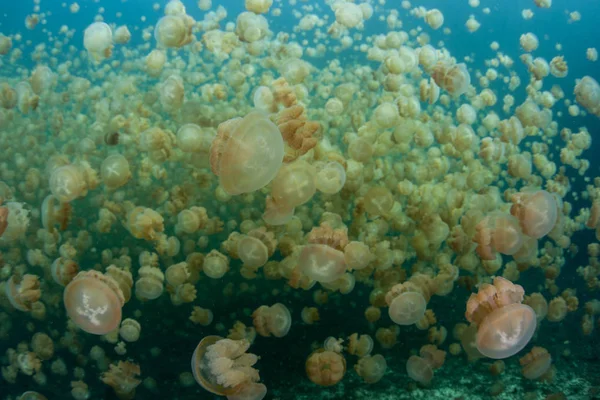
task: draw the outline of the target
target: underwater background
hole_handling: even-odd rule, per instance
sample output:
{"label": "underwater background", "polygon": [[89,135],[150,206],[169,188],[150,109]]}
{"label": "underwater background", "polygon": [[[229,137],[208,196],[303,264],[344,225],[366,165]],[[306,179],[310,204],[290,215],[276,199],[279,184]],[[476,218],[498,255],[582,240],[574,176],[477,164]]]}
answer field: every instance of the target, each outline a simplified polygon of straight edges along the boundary
{"label": "underwater background", "polygon": [[[587,49],[600,48],[600,0],[554,0],[548,9],[535,4],[545,0],[452,0],[274,1],[263,15],[269,25],[260,38],[264,48],[255,51],[237,28],[250,0],[213,0],[206,11],[195,1],[182,0],[183,14],[194,20],[181,46],[164,46],[155,37],[155,25],[165,15],[169,1],[119,0],[79,1],[75,13],[71,1],[0,1],[0,34],[11,39],[11,49],[0,56],[0,184],[1,200],[23,204],[8,208],[8,232],[22,224],[15,236],[0,238],[0,366],[0,399],[18,399],[29,390],[51,399],[218,399],[195,381],[189,361],[201,338],[212,335],[226,337],[237,321],[246,324],[251,353],[260,357],[255,365],[271,399],[600,399],[599,287],[598,242],[597,225],[590,226],[594,202],[600,201],[600,149],[594,139],[600,132],[600,87],[583,103],[575,98],[576,81],[586,76],[600,81],[599,63],[586,57]],[[286,138],[282,166],[305,162],[319,174],[326,163],[337,162],[346,171],[340,189],[331,195],[316,189],[283,224],[269,223],[263,217],[278,171],[263,185],[246,193],[228,193],[214,168],[215,140],[224,122],[262,109],[271,127],[289,106],[278,97],[275,79],[284,76],[308,119],[319,125],[311,150],[292,146]],[[456,325],[469,323],[465,317],[467,300],[497,275],[523,287],[525,296],[539,292],[547,302],[562,296],[570,306],[559,321],[540,320],[528,346],[499,365],[489,358],[468,360],[465,352],[450,344],[462,344]],[[73,261],[79,271],[95,270],[105,274],[110,264],[130,274],[132,296],[122,307],[122,319],[132,318],[141,326],[139,340],[124,342],[117,334],[93,335],[70,323],[63,301],[64,285],[53,279],[54,260]],[[511,193],[543,190],[555,194],[564,232],[539,238],[537,252],[516,263],[510,254],[497,254],[498,268],[487,267],[477,251],[475,222],[497,211],[511,215]],[[323,285],[308,278],[297,260],[304,246],[329,240],[311,241],[310,231],[334,220],[348,240],[366,243],[372,254],[366,269],[345,270],[355,286],[345,295],[342,282]],[[368,384],[355,370],[359,357],[343,349],[346,371],[341,381],[328,387],[316,384],[307,376],[305,360],[330,337],[346,339],[354,333],[373,337],[373,354],[382,354],[388,366],[380,380]],[[442,98],[432,104],[419,95],[420,83],[434,75],[434,66],[417,65],[394,75],[385,60],[400,50],[391,46],[369,57],[367,51],[389,32],[406,32],[404,46],[416,51],[428,43],[437,50],[438,62],[453,66],[465,62],[470,75],[470,88],[452,96],[452,85],[439,84]],[[385,295],[416,273],[439,277],[441,259],[454,268],[450,292],[425,298],[436,319],[423,330],[413,324],[397,325],[389,318]],[[152,301],[136,295],[142,252],[156,253],[154,267],[165,273],[170,266],[186,262],[185,282],[196,290],[191,301],[180,299],[177,286],[164,281],[164,292]],[[233,233],[245,235],[264,226],[277,244],[268,257],[268,267],[244,269]],[[262,305],[285,304],[293,320],[284,337],[265,337],[252,331],[254,310]],[[127,26],[132,36],[124,44],[113,42],[111,51],[95,54],[84,46],[84,30],[99,20],[112,28]],[[418,383],[407,374],[407,360],[430,342],[447,354],[428,384]],[[527,31],[536,34],[540,45],[530,54],[547,62],[561,55],[568,63],[567,77],[537,76],[519,40]],[[537,345],[551,355],[551,378],[525,379],[519,360]],[[119,360],[139,365],[138,383],[120,392],[100,378]],[[74,165],[83,179],[76,197],[63,200],[51,177],[58,169]],[[129,179],[116,187],[104,183],[103,160],[117,153],[127,158]],[[38,298],[20,310],[10,289],[27,274],[38,276]],[[373,15],[353,27],[335,26],[337,10],[350,4],[369,4]],[[464,118],[456,116],[462,104],[472,105],[477,119],[470,124],[473,139],[461,150],[453,134]],[[209,139],[196,153],[185,150],[178,131],[185,124],[197,124]],[[525,177],[509,173],[508,158],[522,153],[545,155]],[[410,119],[431,128],[431,144],[399,140]],[[397,104],[399,98],[421,104],[417,112],[400,107],[390,123],[376,121],[380,104]],[[215,280],[201,271],[212,249],[227,257],[227,271]],[[209,222],[192,232],[184,230],[181,211],[203,206]],[[505,121],[517,115],[521,139],[506,139],[497,124],[483,122],[490,113]],[[378,213],[366,198],[374,187],[387,187],[388,210]],[[50,336],[55,351],[45,360],[30,342],[38,331]],[[235,33],[228,50],[223,42],[211,47],[203,37],[211,30]],[[54,224],[45,225],[43,203],[50,194],[66,215],[56,212]],[[17,87],[20,82],[30,82],[38,66],[50,67],[41,89]],[[484,137],[494,138],[504,153],[486,160],[480,147]],[[190,320],[194,305],[211,310],[214,318],[208,327]],[[133,221],[135,206],[160,213],[160,222]],[[434,8],[443,13],[443,26],[437,30],[429,27],[423,13]],[[364,159],[349,153],[350,144],[359,138],[374,151]],[[154,73],[146,55],[158,48],[168,60]],[[462,224],[469,250],[455,251],[451,238]],[[442,221],[442,241],[429,238],[424,221]],[[163,84],[176,74],[184,85],[184,93],[165,93]],[[300,316],[304,307],[317,307],[319,320],[309,324]],[[484,184],[465,184],[472,168],[482,171]],[[268,87],[274,94],[263,103],[254,95],[258,87]],[[570,142],[580,131],[591,143],[582,149]],[[308,30],[297,28],[307,14],[320,21]],[[481,92],[489,88],[498,100],[482,106]],[[369,306],[380,309],[381,317],[369,322],[364,313]],[[465,24],[472,15],[482,25],[471,33]],[[426,173],[438,160],[446,165],[443,173]],[[428,237],[425,251],[416,249],[419,235]],[[154,127],[161,133],[146,141],[143,134]],[[331,113],[336,95],[345,109]],[[554,173],[543,172],[543,162],[556,164]],[[45,310],[34,315],[31,304],[42,302]],[[575,161],[560,156],[563,148],[573,151]],[[556,100],[548,107],[542,96],[544,90]],[[451,195],[462,199],[453,214]],[[536,103],[528,111],[514,111],[525,103]],[[511,77],[518,77],[521,83],[509,89]],[[238,152],[229,163],[245,162]],[[527,8],[534,13],[528,20],[522,14]],[[242,83],[232,79],[242,70]],[[434,337],[444,326],[444,339]],[[179,4],[171,15],[181,17]]]}

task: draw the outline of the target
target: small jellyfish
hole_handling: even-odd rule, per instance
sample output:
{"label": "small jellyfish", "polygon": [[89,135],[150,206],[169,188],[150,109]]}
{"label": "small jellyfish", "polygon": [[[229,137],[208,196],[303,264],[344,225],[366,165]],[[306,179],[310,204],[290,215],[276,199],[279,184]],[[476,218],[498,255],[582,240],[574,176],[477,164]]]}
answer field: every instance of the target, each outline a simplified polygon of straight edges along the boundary
{"label": "small jellyfish", "polygon": [[346,181],[346,173],[344,168],[339,162],[330,162],[325,165],[317,172],[315,182],[316,189],[325,194],[335,194],[341,191]]}
{"label": "small jellyfish", "polygon": [[89,333],[100,335],[106,334],[116,329],[121,322],[122,308],[125,302],[123,294],[117,283],[110,277],[93,270],[81,272],[68,284],[64,291],[63,299],[67,313],[72,320],[83,330]]}
{"label": "small jellyfish", "polygon": [[291,314],[287,307],[279,302],[270,307],[263,305],[256,309],[252,315],[253,319],[253,323],[256,330],[261,336],[269,337],[271,335],[278,337],[282,337],[288,334],[292,321]]}
{"label": "small jellyfish", "polygon": [[253,268],[263,266],[267,261],[269,257],[268,250],[265,244],[259,239],[249,236],[244,236],[238,241],[237,250],[240,259],[243,261],[244,265]]}
{"label": "small jellyfish", "polygon": [[423,296],[417,292],[405,292],[394,298],[391,303],[388,310],[389,315],[393,322],[399,325],[412,325],[421,319],[424,315],[427,304]]}
{"label": "small jellyfish", "polygon": [[321,386],[331,386],[337,384],[343,377],[346,371],[346,362],[344,358],[341,354],[331,351],[325,351],[321,349],[312,353],[308,358],[305,365],[306,372],[309,379],[314,383]]}

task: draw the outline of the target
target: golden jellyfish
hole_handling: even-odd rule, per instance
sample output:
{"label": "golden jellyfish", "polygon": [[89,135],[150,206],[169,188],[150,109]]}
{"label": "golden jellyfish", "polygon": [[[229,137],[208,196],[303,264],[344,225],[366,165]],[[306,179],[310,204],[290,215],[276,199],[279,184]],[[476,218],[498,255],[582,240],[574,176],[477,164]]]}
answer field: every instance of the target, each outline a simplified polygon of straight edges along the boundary
{"label": "golden jellyfish", "polygon": [[79,271],[79,265],[74,261],[63,257],[59,257],[54,260],[51,266],[51,273],[53,280],[57,283],[62,286],[66,286],[76,276]]}
{"label": "golden jellyfish", "polygon": [[514,194],[511,199],[513,203],[511,210],[511,214],[517,218],[524,234],[533,238],[539,239],[545,236],[552,230],[556,223],[558,218],[558,208],[557,203],[553,195],[544,190],[539,190],[534,192],[522,192]]}
{"label": "golden jellyfish", "polygon": [[245,0],[245,6],[247,10],[253,12],[257,14],[263,14],[268,12],[273,3],[273,0]]}
{"label": "golden jellyfish", "polygon": [[12,46],[12,39],[2,34],[0,34],[0,55],[6,55],[11,50]]}
{"label": "golden jellyfish", "polygon": [[218,279],[224,276],[229,269],[229,261],[228,257],[217,251],[213,249],[205,257],[202,271],[210,278],[214,279]]}
{"label": "golden jellyfish", "polygon": [[63,295],[63,299],[68,316],[83,330],[89,333],[100,335],[106,334],[116,329],[121,322],[122,308],[125,301],[121,290],[115,280],[94,270],[80,272],[66,287]]}
{"label": "golden jellyfish", "polygon": [[599,117],[600,117],[600,86],[596,80],[589,76],[585,76],[579,81],[575,87],[574,92],[577,102],[585,108],[591,113]]}
{"label": "golden jellyfish", "polygon": [[371,262],[375,260],[375,257],[372,253],[369,247],[362,242],[357,241],[353,241],[344,246],[344,258],[348,269],[353,270],[361,270],[367,267]]}
{"label": "golden jellyfish", "polygon": [[435,370],[440,368],[444,364],[446,352],[438,349],[433,345],[424,345],[420,350],[420,356],[413,355],[408,360],[406,366],[408,375],[412,379],[424,385],[428,385],[432,380]]}
{"label": "golden jellyfish", "polygon": [[135,391],[137,387],[142,381],[136,378],[141,374],[141,371],[139,365],[128,361],[120,361],[116,364],[110,364],[108,371],[102,373],[100,378],[104,384],[111,386],[120,399],[126,400],[135,398]]}
{"label": "golden jellyfish", "polygon": [[299,256],[298,265],[303,273],[313,280],[325,283],[329,283],[341,278],[346,271],[346,267],[344,253],[327,245],[321,244],[309,244],[304,246]]}
{"label": "golden jellyfish", "polygon": [[350,354],[355,355],[362,358],[369,355],[373,349],[374,345],[373,339],[368,335],[361,335],[359,336],[356,332],[348,337],[348,343],[346,351]]}
{"label": "golden jellyfish", "polygon": [[473,293],[469,298],[465,315],[468,321],[478,325],[476,340],[477,348],[484,356],[495,359],[507,358],[517,353],[527,345],[534,334],[537,323],[535,311],[530,307],[522,303],[524,295],[524,290],[520,285],[516,285],[501,277],[495,277],[492,285],[486,284],[481,285],[477,294]]}
{"label": "golden jellyfish", "polygon": [[424,315],[427,304],[422,294],[415,292],[407,291],[394,298],[389,306],[388,313],[393,322],[399,325],[411,325],[419,321]]}
{"label": "golden jellyfish", "polygon": [[57,168],[52,171],[49,182],[50,189],[53,195],[61,202],[69,202],[84,195],[87,190],[85,181],[82,170],[74,165],[65,165]]}
{"label": "golden jellyfish", "polygon": [[269,256],[267,246],[260,240],[251,236],[244,235],[237,243],[237,252],[244,265],[253,268],[263,266],[268,260]]}
{"label": "golden jellyfish", "polygon": [[85,29],[84,34],[84,46],[94,61],[99,62],[111,56],[112,52],[112,48],[113,36],[112,31],[109,25],[103,22],[94,22]]}
{"label": "golden jellyfish", "polygon": [[321,349],[312,353],[306,360],[305,367],[308,378],[314,383],[321,386],[332,386],[338,383],[343,377],[346,371],[346,362],[344,358],[341,354],[331,351],[326,351]]}
{"label": "golden jellyfish", "polygon": [[522,374],[526,379],[533,380],[540,378],[550,369],[552,360],[551,356],[545,348],[535,346],[528,354],[527,354],[518,361],[522,367]]}
{"label": "golden jellyfish", "polygon": [[0,207],[0,237],[3,235],[8,226],[8,223],[9,211],[8,207]]}
{"label": "golden jellyfish", "polygon": [[107,188],[113,190],[125,185],[131,177],[131,174],[128,160],[123,156],[119,154],[114,154],[109,156],[102,162],[100,170],[102,179]]}
{"label": "golden jellyfish", "polygon": [[260,400],[264,398],[267,392],[266,386],[258,382],[260,378],[258,370],[253,367],[258,360],[257,356],[247,352],[251,342],[245,339],[237,340],[225,339],[218,336],[207,336],[200,341],[192,355],[191,364],[193,375],[197,383],[206,390],[216,395],[225,396],[230,400]]}
{"label": "golden jellyfish", "polygon": [[287,307],[281,303],[277,303],[272,306],[261,306],[254,311],[252,315],[253,319],[253,323],[257,333],[265,337],[272,335],[276,337],[284,337],[289,332],[292,322],[291,314]]}
{"label": "golden jellyfish", "polygon": [[473,239],[478,245],[476,249],[478,255],[484,260],[492,260],[496,259],[494,252],[498,252],[507,255],[513,255],[520,249],[523,244],[523,237],[521,228],[518,220],[511,215],[504,214],[499,212],[493,212],[478,223],[476,227],[476,233]]}
{"label": "golden jellyfish", "polygon": [[164,273],[160,269],[149,265],[143,265],[138,271],[139,277],[135,284],[135,293],[137,298],[143,301],[157,299],[163,292]]}
{"label": "golden jellyfish", "polygon": [[155,27],[154,36],[159,45],[169,48],[179,48],[191,42],[193,36],[192,31],[194,20],[190,17],[184,14],[185,15],[166,15],[159,20]]}
{"label": "golden jellyfish", "polygon": [[335,194],[341,191],[346,181],[346,173],[344,167],[339,163],[334,161],[326,164],[317,172],[315,179],[315,185],[317,190],[326,194]]}
{"label": "golden jellyfish", "polygon": [[36,275],[26,274],[21,277],[12,276],[5,284],[5,294],[11,305],[16,309],[20,311],[31,311],[34,303],[35,303],[40,299],[41,294],[39,278]]}
{"label": "golden jellyfish", "polygon": [[374,217],[385,215],[391,210],[394,202],[391,192],[385,187],[371,187],[364,197],[364,207],[368,214]]}
{"label": "golden jellyfish", "polygon": [[131,33],[128,28],[128,27],[124,25],[117,28],[114,33],[114,42],[121,45],[126,44],[130,41],[131,37]]}
{"label": "golden jellyfish", "polygon": [[265,211],[262,216],[263,219],[267,224],[275,226],[284,225],[290,221],[294,215],[295,207],[290,207],[285,204],[280,204],[275,201],[271,196],[267,196],[266,200],[266,204]]}
{"label": "golden jellyfish", "polygon": [[444,22],[444,17],[440,10],[436,9],[432,9],[427,11],[425,15],[425,21],[432,29],[436,30],[440,28],[443,24]]}
{"label": "golden jellyfish", "polygon": [[139,339],[141,330],[141,325],[137,321],[133,319],[127,318],[122,321],[119,330],[119,335],[124,341],[129,342],[135,342]]}
{"label": "golden jellyfish", "polygon": [[53,195],[48,195],[42,203],[41,214],[42,226],[50,232],[54,232],[57,225],[59,226],[60,230],[66,230],[68,224],[71,218],[72,208],[69,203],[62,203]]}
{"label": "golden jellyfish", "polygon": [[177,132],[177,145],[183,152],[190,153],[198,153],[202,152],[208,154],[214,135],[211,134],[206,130],[195,124],[189,123],[181,126]]}
{"label": "golden jellyfish", "polygon": [[381,380],[385,373],[387,368],[387,363],[384,357],[380,353],[372,356],[368,355],[359,359],[357,363],[354,367],[359,376],[367,383],[371,384],[376,383]]}
{"label": "golden jellyfish", "polygon": [[432,75],[432,77],[437,85],[447,91],[451,96],[459,96],[467,91],[470,85],[471,81],[470,75],[465,64],[463,63],[453,65],[443,62],[438,62],[434,68]]}
{"label": "golden jellyfish", "polygon": [[271,192],[271,197],[279,204],[284,204],[290,207],[295,207],[303,204],[307,202],[312,198],[316,191],[316,172],[315,168],[306,162],[301,160],[288,164],[284,164],[273,181]]}
{"label": "golden jellyfish", "polygon": [[219,125],[217,136],[212,142],[210,159],[211,169],[219,178],[220,184],[227,193],[234,195],[253,192],[262,188],[274,179],[282,164],[284,152],[283,140],[278,128],[262,113],[254,111],[242,118],[236,118],[225,122]]}

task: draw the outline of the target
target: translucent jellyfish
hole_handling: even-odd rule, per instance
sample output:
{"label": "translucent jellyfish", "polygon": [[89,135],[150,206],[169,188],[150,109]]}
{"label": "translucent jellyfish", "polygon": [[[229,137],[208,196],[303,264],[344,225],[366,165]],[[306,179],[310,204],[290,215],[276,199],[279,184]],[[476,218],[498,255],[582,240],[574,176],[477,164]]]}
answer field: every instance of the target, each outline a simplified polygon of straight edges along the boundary
{"label": "translucent jellyfish", "polygon": [[523,233],[535,239],[539,239],[547,235],[552,229],[557,222],[558,214],[558,207],[555,199],[551,194],[544,190],[539,190],[532,192],[522,192],[513,195],[511,199],[513,205],[511,208],[511,214],[519,220]]}
{"label": "translucent jellyfish", "polygon": [[367,356],[360,358],[358,362],[354,367],[359,376],[367,383],[374,383],[378,382],[382,378],[386,371],[387,367],[387,363],[384,357],[379,354],[371,356],[367,355]]}
{"label": "translucent jellyfish", "polygon": [[513,216],[498,212],[494,212],[477,224],[475,236],[473,240],[478,244],[476,250],[480,257],[485,260],[491,260],[495,259],[494,251],[507,255],[513,255],[520,249],[523,243],[523,237],[519,221]]}
{"label": "translucent jellyfish", "polygon": [[458,64],[450,64],[443,62],[438,62],[433,71],[432,76],[436,84],[447,91],[453,96],[459,96],[467,91],[471,82],[470,75],[465,64],[464,63]]}
{"label": "translucent jellyfish", "polygon": [[433,345],[425,345],[420,350],[420,356],[411,356],[408,360],[406,366],[408,375],[414,380],[424,385],[428,385],[431,381],[434,374],[434,370],[439,368],[444,364],[446,352],[438,349]]}
{"label": "translucent jellyfish", "polygon": [[523,288],[519,285],[515,285],[501,277],[494,277],[493,285],[485,284],[481,285],[477,294],[472,294],[467,303],[467,310],[465,315],[468,321],[476,323],[478,327],[476,341],[477,349],[485,356],[496,359],[502,359],[514,355],[526,346],[532,337],[537,325],[536,315],[533,309],[525,304],[521,304],[524,294]]}
{"label": "translucent jellyfish", "polygon": [[63,257],[59,257],[54,260],[51,266],[51,273],[53,280],[61,286],[65,286],[72,281],[79,271],[79,265],[75,261],[67,259]]}
{"label": "translucent jellyfish", "polygon": [[227,121],[219,125],[217,136],[212,143],[210,160],[212,172],[219,177],[219,182],[226,192],[232,195],[253,192],[265,186],[275,178],[283,160],[284,151],[283,140],[278,128],[262,113],[256,111],[249,113],[244,119],[239,118]]}
{"label": "translucent jellyfish", "polygon": [[84,34],[84,46],[94,61],[99,62],[106,58],[110,57],[112,53],[112,31],[109,25],[103,22],[94,22],[85,29]]}
{"label": "translucent jellyfish", "polygon": [[415,323],[423,317],[426,309],[427,304],[423,296],[417,292],[405,292],[394,298],[391,303],[388,310],[389,315],[393,322],[399,325],[410,325]]}
{"label": "translucent jellyfish", "polygon": [[494,311],[484,320],[478,330],[477,337],[477,348],[485,356],[496,359],[501,359],[509,357],[515,354],[525,347],[535,332],[536,322],[535,312],[529,306],[521,304],[514,304]]}
{"label": "translucent jellyfish", "polygon": [[357,5],[353,3],[344,3],[339,5],[335,10],[336,21],[347,28],[354,28],[363,21],[363,14],[361,8]]}
{"label": "translucent jellyfish", "polygon": [[81,272],[68,284],[64,291],[63,299],[68,316],[83,330],[89,333],[100,335],[106,334],[116,329],[120,325],[124,299],[123,294],[117,283],[110,277],[93,270]]}
{"label": "translucent jellyfish", "polygon": [[390,211],[393,205],[393,198],[391,193],[388,188],[382,187],[373,187],[364,195],[364,206],[366,211],[373,217],[378,216],[384,215]]}
{"label": "translucent jellyfish", "polygon": [[326,245],[318,244],[310,244],[304,246],[299,256],[298,264],[300,268],[308,277],[317,281],[327,283],[332,282],[340,278],[346,272],[346,266],[343,252],[332,248]]}
{"label": "translucent jellyfish", "polygon": [[192,36],[191,32],[193,25],[193,19],[185,15],[166,15],[159,20],[155,27],[154,36],[157,42],[161,45],[168,48],[179,48],[191,42]]}
{"label": "translucent jellyfish", "polygon": [[103,161],[100,169],[101,173],[101,177],[107,188],[112,189],[118,188],[126,184],[131,177],[131,171],[130,173],[129,163],[125,157],[119,154],[114,154],[109,156]]}
{"label": "translucent jellyfish", "polygon": [[308,378],[314,383],[321,386],[331,386],[337,384],[343,377],[346,371],[346,363],[344,358],[342,355],[332,351],[325,351],[321,349],[314,352],[309,356],[306,362],[305,367]]}
{"label": "translucent jellyfish", "polygon": [[2,207],[0,207],[0,227],[2,231],[2,235],[0,235],[0,244],[13,242],[22,239],[24,236],[30,221],[29,210],[25,209],[23,203],[13,202],[8,202]]}
{"label": "translucent jellyfish", "polygon": [[76,165],[64,165],[53,170],[49,181],[49,185],[53,195],[61,202],[69,202],[83,195],[86,191],[86,184],[81,170]]}
{"label": "translucent jellyfish", "polygon": [[252,267],[259,267],[264,265],[267,261],[269,257],[268,250],[265,244],[259,239],[249,236],[243,236],[237,243],[237,250],[239,257],[243,262],[245,266]]}
{"label": "translucent jellyfish", "polygon": [[316,191],[316,172],[314,167],[304,161],[296,161],[292,163],[283,165],[274,180],[271,191],[271,197],[279,204],[284,204],[290,207],[295,207],[303,204],[310,200]]}
{"label": "translucent jellyfish", "polygon": [[191,363],[192,372],[196,382],[206,390],[216,395],[227,396],[228,400],[260,400],[265,397],[267,390],[265,385],[259,383],[259,371],[252,367],[258,360],[258,356],[246,352],[251,344],[246,340],[235,340],[227,339],[217,336],[208,336],[203,338],[197,346],[192,356]]}
{"label": "translucent jellyfish", "polygon": [[267,196],[266,201],[266,206],[264,214],[262,216],[263,219],[267,224],[276,226],[285,224],[291,220],[294,214],[295,207],[290,207],[285,204],[280,204],[276,202],[271,196]]}
{"label": "translucent jellyfish", "polygon": [[209,277],[213,279],[218,279],[224,276],[229,269],[229,261],[228,257],[213,249],[211,252],[206,255],[203,266],[203,272]]}
{"label": "translucent jellyfish", "polygon": [[6,283],[5,288],[5,294],[11,305],[16,309],[20,311],[31,311],[34,303],[40,299],[41,294],[39,278],[36,275],[26,274],[21,277],[12,276]]}
{"label": "translucent jellyfish", "polygon": [[152,300],[158,298],[163,292],[164,273],[158,268],[146,265],[144,265],[138,270],[139,277],[135,284],[135,293],[137,298],[143,301],[146,300]]}
{"label": "translucent jellyfish", "polygon": [[339,162],[329,162],[320,169],[317,173],[315,181],[316,189],[325,194],[337,194],[343,187],[346,180],[346,173],[344,168]]}
{"label": "translucent jellyfish", "polygon": [[552,361],[551,356],[545,348],[535,346],[532,348],[531,352],[527,354],[519,360],[520,364],[522,367],[522,374],[526,379],[533,380],[540,378],[550,369]]}
{"label": "translucent jellyfish", "polygon": [[253,323],[256,330],[261,336],[268,337],[272,335],[276,337],[284,337],[289,332],[292,322],[291,314],[287,307],[281,303],[277,303],[272,306],[261,306],[254,311],[252,315],[253,319]]}
{"label": "translucent jellyfish", "polygon": [[50,232],[54,232],[56,226],[59,226],[61,230],[66,230],[68,224],[70,220],[72,209],[69,203],[61,203],[54,195],[48,195],[42,203],[41,212],[42,227]]}
{"label": "translucent jellyfish", "polygon": [[437,30],[438,29],[443,25],[444,21],[444,17],[442,13],[437,9],[430,9],[432,10],[428,10],[425,16],[425,20],[428,25],[433,29]]}
{"label": "translucent jellyfish", "polygon": [[591,113],[599,117],[600,117],[600,86],[596,80],[589,76],[585,76],[579,81],[575,87],[574,93],[575,93],[577,102],[587,109]]}
{"label": "translucent jellyfish", "polygon": [[17,398],[17,400],[47,400],[47,397],[37,392],[31,391],[26,391]]}
{"label": "translucent jellyfish", "polygon": [[349,269],[360,270],[366,268],[375,257],[371,252],[368,246],[362,242],[354,241],[347,244],[344,248],[344,256],[346,264]]}

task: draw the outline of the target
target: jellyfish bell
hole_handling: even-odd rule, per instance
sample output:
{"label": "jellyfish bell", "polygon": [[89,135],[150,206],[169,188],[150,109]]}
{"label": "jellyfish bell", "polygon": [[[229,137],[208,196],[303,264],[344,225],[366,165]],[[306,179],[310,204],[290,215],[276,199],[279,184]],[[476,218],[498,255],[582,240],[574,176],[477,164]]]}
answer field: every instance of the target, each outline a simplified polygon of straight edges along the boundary
{"label": "jellyfish bell", "polygon": [[85,29],[84,34],[84,46],[94,61],[98,62],[110,57],[112,53],[112,46],[113,36],[112,31],[109,25],[103,22],[94,22]]}
{"label": "jellyfish bell", "polygon": [[267,224],[275,226],[284,225],[292,219],[294,215],[295,207],[290,207],[284,204],[280,204],[275,202],[269,195],[266,200],[266,207],[262,217]]}
{"label": "jellyfish bell", "polygon": [[86,332],[93,334],[102,335],[111,332],[117,328],[121,322],[122,308],[124,301],[123,293],[115,280],[94,270],[80,272],[64,289],[63,299],[68,316],[74,321],[76,325]]}
{"label": "jellyfish bell", "polygon": [[250,236],[244,236],[237,242],[237,250],[240,258],[243,262],[245,266],[252,267],[259,267],[264,265],[267,261],[269,256],[267,246],[260,240]]}
{"label": "jellyfish bell", "polygon": [[271,122],[266,115],[258,111],[253,111],[244,117],[227,121],[219,125],[217,137],[213,140],[210,158],[211,170],[219,177],[219,181],[224,190],[231,195],[253,192],[262,188],[274,179],[283,162],[284,150],[283,140],[280,132],[276,125]]}
{"label": "jellyfish bell", "polygon": [[310,244],[304,246],[300,254],[298,264],[300,268],[309,278],[319,282],[329,283],[341,278],[346,271],[346,267],[344,253],[326,245],[320,244]]}
{"label": "jellyfish bell", "polygon": [[419,321],[424,316],[427,304],[423,295],[417,292],[404,292],[392,300],[388,310],[389,315],[393,322],[399,325],[411,325]]}
{"label": "jellyfish bell", "polygon": [[192,372],[196,382],[206,390],[216,395],[224,396],[235,393],[234,392],[233,388],[226,388],[217,383],[215,376],[211,375],[206,363],[205,357],[208,347],[223,339],[222,337],[213,335],[211,336],[207,336],[202,339],[196,347],[192,355],[191,364]]}
{"label": "jellyfish bell", "polygon": [[511,304],[511,305],[499,308],[490,313],[482,322],[478,329],[476,340],[477,348],[484,356],[495,359],[502,359],[507,358],[519,352],[528,344],[534,333],[537,323],[536,314],[532,308],[523,304]]}
{"label": "jellyfish bell", "polygon": [[423,358],[418,356],[412,355],[407,361],[406,367],[409,377],[414,380],[424,385],[428,385],[431,381],[434,374],[433,370],[428,362]]}
{"label": "jellyfish bell", "polygon": [[545,236],[552,230],[556,223],[558,218],[558,210],[556,198],[545,190],[539,190],[534,192],[517,193],[512,197],[513,205],[511,208],[511,214],[519,219],[520,224],[524,234],[533,238],[539,239]]}
{"label": "jellyfish bell", "polygon": [[341,191],[346,181],[346,173],[344,168],[339,162],[329,162],[320,169],[317,173],[315,181],[316,189],[325,194],[335,194]]}

